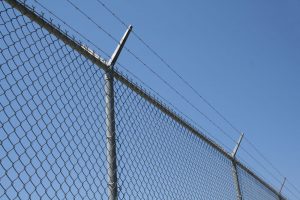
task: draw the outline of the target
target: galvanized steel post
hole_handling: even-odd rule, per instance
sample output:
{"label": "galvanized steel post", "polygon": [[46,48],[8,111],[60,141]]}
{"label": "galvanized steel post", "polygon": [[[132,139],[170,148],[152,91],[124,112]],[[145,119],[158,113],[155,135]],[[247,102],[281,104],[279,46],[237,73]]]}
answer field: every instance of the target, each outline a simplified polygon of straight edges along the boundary
{"label": "galvanized steel post", "polygon": [[117,200],[118,196],[117,168],[117,162],[116,155],[117,157],[116,148],[116,142],[115,123],[114,100],[114,66],[129,35],[132,29],[132,26],[129,26],[126,32],[117,47],[107,64],[108,69],[105,72],[104,79],[105,77],[105,95],[106,109],[105,107],[106,115],[106,127],[107,149],[108,175],[108,194],[109,200]]}
{"label": "galvanized steel post", "polygon": [[232,155],[232,164],[233,174],[234,182],[237,194],[237,198],[238,200],[242,200],[242,196],[240,186],[238,174],[237,168],[236,157],[237,152],[241,143],[242,139],[244,135],[243,132],[240,136],[240,137],[233,151],[231,157]]}

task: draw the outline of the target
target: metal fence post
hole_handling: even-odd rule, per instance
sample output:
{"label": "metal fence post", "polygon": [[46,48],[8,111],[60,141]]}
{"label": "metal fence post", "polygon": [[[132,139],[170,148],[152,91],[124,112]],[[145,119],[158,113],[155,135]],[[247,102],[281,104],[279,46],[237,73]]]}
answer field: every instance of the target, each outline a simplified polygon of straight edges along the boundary
{"label": "metal fence post", "polygon": [[240,136],[240,137],[233,151],[231,157],[232,155],[232,164],[233,174],[234,182],[237,194],[237,198],[238,200],[242,200],[242,196],[240,186],[238,174],[237,168],[236,157],[237,152],[241,143],[242,139],[244,135],[243,132]]}
{"label": "metal fence post", "polygon": [[129,26],[127,30],[121,40],[107,64],[108,69],[106,70],[104,75],[105,81],[105,95],[106,109],[105,107],[106,115],[106,130],[107,146],[108,178],[108,194],[109,200],[117,200],[118,196],[117,168],[117,161],[116,157],[117,155],[116,144],[115,123],[114,100],[114,66],[128,37],[131,30],[132,30],[132,26]]}

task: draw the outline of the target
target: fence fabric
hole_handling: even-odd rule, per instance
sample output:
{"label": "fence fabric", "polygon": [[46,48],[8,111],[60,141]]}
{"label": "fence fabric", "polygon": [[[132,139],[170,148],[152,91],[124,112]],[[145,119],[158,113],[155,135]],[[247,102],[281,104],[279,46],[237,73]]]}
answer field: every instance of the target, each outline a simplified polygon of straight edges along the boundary
{"label": "fence fabric", "polygon": [[231,162],[220,153],[204,142],[199,139],[179,124],[124,85],[117,80],[115,85],[116,97],[116,127],[118,138],[117,142],[118,156],[118,167],[120,186],[121,187],[119,196],[125,199],[130,199],[133,197],[140,199],[208,199],[235,199],[236,195],[232,177]]}
{"label": "fence fabric", "polygon": [[250,174],[248,173],[244,170],[240,168],[238,168],[239,181],[240,181],[242,195],[244,200],[249,200],[253,199],[258,200],[280,200],[279,196],[269,189],[264,186],[254,177]]}
{"label": "fence fabric", "polygon": [[1,53],[0,57],[1,67],[0,77],[1,81],[0,97],[1,101],[1,111],[0,118],[1,122],[0,173],[0,199],[74,199],[103,199],[106,195],[105,132],[103,73],[87,59],[42,28],[1,0],[1,30],[0,35]]}
{"label": "fence fabric", "polygon": [[[10,5],[4,1],[0,1],[0,44],[1,48],[0,61],[0,101],[1,142],[0,149],[0,199],[110,199],[108,174],[107,151],[105,99],[105,71],[97,66],[94,61],[69,45]],[[182,199],[225,200],[238,199],[234,180],[232,159],[218,147],[184,123],[180,123],[180,118],[148,96],[116,72],[114,80],[114,100],[116,147],[118,199]],[[279,199],[278,194],[264,184],[261,180],[245,171],[238,162],[238,176],[243,200]]]}

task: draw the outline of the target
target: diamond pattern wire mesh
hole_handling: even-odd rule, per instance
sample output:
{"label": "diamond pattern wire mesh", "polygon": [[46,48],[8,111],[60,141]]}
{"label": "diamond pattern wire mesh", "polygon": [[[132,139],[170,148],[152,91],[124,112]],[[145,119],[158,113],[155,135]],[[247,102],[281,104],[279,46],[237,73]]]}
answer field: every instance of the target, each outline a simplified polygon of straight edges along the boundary
{"label": "diamond pattern wire mesh", "polygon": [[0,138],[1,142],[0,151],[0,199],[103,199],[106,195],[106,171],[105,122],[103,78],[103,73],[96,66],[52,35],[34,23],[4,2],[0,1],[1,17],[0,42],[1,48],[0,61],[1,65],[0,76],[1,82],[0,97],[1,101],[0,108],[1,133]]}
{"label": "diamond pattern wire mesh", "polygon": [[120,190],[119,199],[200,199],[213,200],[217,199],[230,200],[235,199],[236,194],[232,176],[232,170],[231,161],[227,159],[220,153],[191,133],[151,104],[118,81],[115,81],[115,87],[116,91],[115,95],[116,117],[116,132],[118,136],[117,144],[118,154],[118,166]]}
{"label": "diamond pattern wire mesh", "polygon": [[[0,5],[0,45],[1,49],[0,60],[0,124],[0,199],[109,199],[107,158],[110,154],[106,149],[106,141],[104,71],[69,46],[1,0]],[[121,79],[115,79],[114,87],[118,184],[119,199],[181,199],[226,200],[237,199],[233,176],[232,161],[206,142],[195,135],[157,107],[149,102]],[[238,167],[238,172],[243,199],[247,200],[278,199],[273,193],[245,171]]]}
{"label": "diamond pattern wire mesh", "polygon": [[248,173],[240,167],[238,167],[238,171],[239,181],[240,182],[242,195],[244,200],[279,200],[279,197],[274,193],[266,187],[260,183],[257,179],[250,174]]}

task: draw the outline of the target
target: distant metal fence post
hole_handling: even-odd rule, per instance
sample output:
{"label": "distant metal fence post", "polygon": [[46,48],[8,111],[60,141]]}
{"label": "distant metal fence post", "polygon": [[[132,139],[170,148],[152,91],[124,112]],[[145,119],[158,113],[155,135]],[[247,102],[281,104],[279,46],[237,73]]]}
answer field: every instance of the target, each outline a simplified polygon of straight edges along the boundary
{"label": "distant metal fence post", "polygon": [[236,155],[242,140],[244,134],[242,133],[232,153],[232,164],[233,174],[234,182],[237,194],[237,198],[238,200],[242,200],[242,196],[240,187],[239,176],[238,178],[237,164],[235,158],[236,160]]}
{"label": "distant metal fence post", "polygon": [[123,37],[117,47],[107,64],[108,69],[105,72],[104,79],[105,77],[105,95],[106,109],[105,107],[106,113],[106,127],[107,149],[108,175],[108,192],[109,200],[117,200],[118,196],[117,170],[117,161],[116,157],[117,155],[116,144],[115,123],[114,100],[114,66],[128,37],[131,30],[132,30],[132,26],[129,26]]}

